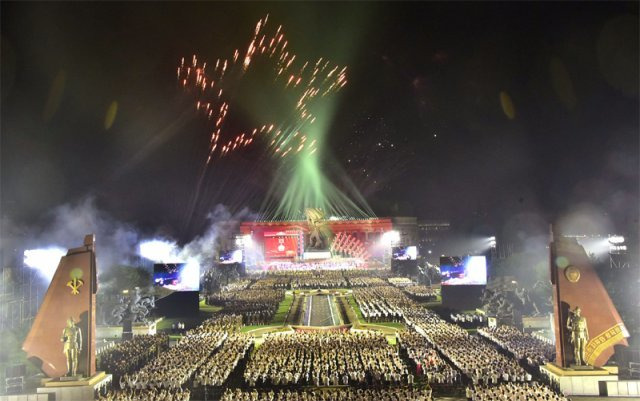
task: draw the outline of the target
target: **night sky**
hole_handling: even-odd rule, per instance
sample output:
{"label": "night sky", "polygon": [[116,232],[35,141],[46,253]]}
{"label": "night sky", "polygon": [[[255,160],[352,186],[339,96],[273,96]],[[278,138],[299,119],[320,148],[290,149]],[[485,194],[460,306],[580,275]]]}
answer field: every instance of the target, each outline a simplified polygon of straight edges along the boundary
{"label": "night sky", "polygon": [[[283,24],[293,51],[309,59],[324,57],[348,67],[348,85],[335,97],[338,104],[330,129],[327,169],[339,187],[357,186],[378,216],[409,215],[427,219],[448,219],[461,226],[497,231],[510,225],[545,224],[580,211],[605,219],[609,228],[629,234],[637,230],[639,197],[638,3],[409,3],[403,4],[381,3],[20,3],[2,2],[2,93],[1,184],[2,217],[16,224],[38,225],[53,207],[91,197],[110,216],[148,230],[164,230],[185,241],[203,229],[205,215],[217,204],[258,210],[273,178],[274,164],[256,147],[215,163],[205,180],[192,224],[184,224],[206,154],[207,130],[177,84],[175,71],[181,57],[195,54],[211,61],[245,47],[258,20],[268,13],[273,24]],[[118,102],[114,120],[106,118],[113,101]]]}

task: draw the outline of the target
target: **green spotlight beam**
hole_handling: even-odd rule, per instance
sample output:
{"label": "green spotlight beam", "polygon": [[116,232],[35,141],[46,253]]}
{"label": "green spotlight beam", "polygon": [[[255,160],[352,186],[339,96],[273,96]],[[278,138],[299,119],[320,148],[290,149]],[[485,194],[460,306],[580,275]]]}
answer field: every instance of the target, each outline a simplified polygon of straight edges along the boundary
{"label": "green spotlight beam", "polygon": [[318,118],[316,122],[306,134],[311,142],[315,140],[317,151],[312,154],[306,152],[298,154],[291,163],[283,163],[278,170],[272,186],[260,214],[264,220],[297,220],[304,219],[304,209],[309,208],[319,208],[324,210],[327,216],[334,216],[342,218],[354,218],[358,219],[369,218],[375,215],[364,199],[354,187],[352,191],[356,202],[335,186],[327,175],[322,162],[326,151],[326,138],[329,125],[337,103],[327,100],[320,113],[319,106],[315,111]]}

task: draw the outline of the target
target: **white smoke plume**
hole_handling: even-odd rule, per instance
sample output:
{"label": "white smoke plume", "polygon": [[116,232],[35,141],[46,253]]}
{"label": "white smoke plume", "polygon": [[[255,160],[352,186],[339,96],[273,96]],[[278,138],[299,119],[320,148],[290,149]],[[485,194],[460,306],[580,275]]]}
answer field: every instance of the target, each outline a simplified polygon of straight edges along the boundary
{"label": "white smoke plume", "polygon": [[24,249],[34,249],[54,247],[69,248],[81,246],[85,235],[90,234],[95,234],[97,263],[99,268],[107,269],[120,264],[131,264],[135,262],[134,253],[139,237],[138,231],[131,225],[113,219],[106,213],[96,207],[95,198],[89,197],[83,199],[76,204],[65,204],[54,209],[50,213],[50,218],[48,223],[41,227],[28,229],[30,232],[24,245]]}
{"label": "white smoke plume", "polygon": [[[97,207],[94,197],[87,197],[75,204],[65,204],[50,211],[49,222],[40,227],[26,229],[22,236],[25,240],[23,244],[23,249],[32,249],[73,248],[81,245],[85,235],[92,233],[96,235],[96,252],[99,274],[117,265],[129,265],[136,266],[140,264],[140,245],[148,242],[164,243],[170,250],[174,262],[196,261],[201,269],[213,266],[219,250],[234,245],[226,243],[227,238],[232,240],[241,220],[255,218],[247,208],[232,214],[224,205],[217,205],[207,217],[209,222],[207,230],[202,234],[181,247],[172,238],[150,238],[142,234],[140,230],[133,225],[115,219]],[[45,277],[49,274],[43,272]]]}
{"label": "white smoke plume", "polygon": [[197,260],[201,267],[213,266],[218,249],[229,249],[234,245],[225,242],[234,239],[230,237],[238,231],[239,224],[244,220],[252,220],[256,218],[256,215],[251,213],[246,207],[237,213],[233,214],[223,205],[217,205],[212,212],[209,213],[207,217],[209,224],[208,228],[204,234],[196,238],[184,246],[179,253],[179,257],[186,261],[193,258]]}

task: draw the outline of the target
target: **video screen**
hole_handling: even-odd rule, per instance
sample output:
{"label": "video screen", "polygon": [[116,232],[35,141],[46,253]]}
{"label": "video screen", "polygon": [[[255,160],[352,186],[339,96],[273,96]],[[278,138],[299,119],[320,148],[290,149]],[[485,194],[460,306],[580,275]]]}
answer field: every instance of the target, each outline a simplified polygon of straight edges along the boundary
{"label": "video screen", "polygon": [[487,281],[487,265],[485,256],[467,256],[463,258],[457,257],[442,257],[440,260],[441,284],[444,285],[486,285]]}
{"label": "video screen", "polygon": [[192,262],[190,263],[166,263],[154,264],[154,273],[153,278],[155,286],[166,288],[173,291],[199,291],[199,283],[200,279],[199,274],[199,267],[197,263]]}
{"label": "video screen", "polygon": [[392,258],[395,260],[417,260],[417,246],[407,246],[405,247],[393,247],[392,252]]}
{"label": "video screen", "polygon": [[269,260],[278,259],[294,259],[298,254],[298,242],[299,236],[297,232],[268,232],[264,234],[265,259]]}
{"label": "video screen", "polygon": [[225,264],[242,263],[243,261],[243,251],[241,250],[234,250],[232,251],[222,252],[220,255],[220,263]]}

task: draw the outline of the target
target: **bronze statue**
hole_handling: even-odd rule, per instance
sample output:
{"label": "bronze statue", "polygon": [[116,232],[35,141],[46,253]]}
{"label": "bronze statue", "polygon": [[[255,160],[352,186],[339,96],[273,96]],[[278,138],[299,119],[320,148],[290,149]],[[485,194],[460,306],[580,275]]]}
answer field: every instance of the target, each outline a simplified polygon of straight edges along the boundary
{"label": "bronze statue", "polygon": [[61,341],[64,342],[63,351],[66,357],[67,365],[67,376],[77,376],[78,356],[82,348],[82,334],[80,328],[75,325],[73,318],[69,318],[67,321],[67,326],[63,329]]}
{"label": "bronze statue", "polygon": [[331,233],[326,220],[324,210],[317,208],[308,208],[304,210],[309,228],[309,243],[308,245],[310,249],[323,249],[327,247],[327,241],[330,237]]}
{"label": "bronze statue", "polygon": [[581,309],[577,307],[571,312],[567,321],[567,329],[569,329],[571,333],[571,342],[574,348],[574,354],[575,364],[579,366],[587,364],[585,360],[585,351],[587,343],[589,340],[587,321],[585,317],[581,316]]}

